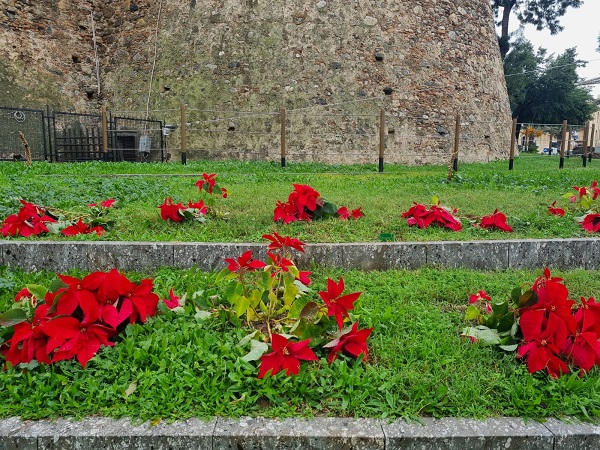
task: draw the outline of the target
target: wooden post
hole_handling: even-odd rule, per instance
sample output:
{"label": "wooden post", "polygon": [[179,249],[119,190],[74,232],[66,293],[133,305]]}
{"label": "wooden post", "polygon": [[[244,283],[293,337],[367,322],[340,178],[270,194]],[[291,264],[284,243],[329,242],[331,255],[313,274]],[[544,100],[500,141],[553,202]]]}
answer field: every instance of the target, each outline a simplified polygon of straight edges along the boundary
{"label": "wooden post", "polygon": [[280,123],[281,136],[280,140],[281,150],[281,168],[286,167],[286,109],[282,107],[280,114],[280,119],[281,125]]}
{"label": "wooden post", "polygon": [[588,152],[588,162],[592,161],[593,152],[593,148],[595,151],[595,122],[592,126],[589,142],[590,142],[590,146]]}
{"label": "wooden post", "polygon": [[581,158],[583,161],[583,167],[587,167],[587,146],[589,127],[590,125],[587,121],[583,127],[583,145],[581,149]]}
{"label": "wooden post", "polygon": [[186,109],[187,105],[185,103],[181,103],[180,107],[181,113],[181,131],[180,135],[181,143],[181,160],[183,165],[187,165],[187,153],[186,130],[186,126],[187,122],[186,117]]}
{"label": "wooden post", "polygon": [[559,168],[562,169],[564,168],[564,164],[565,148],[567,142],[567,120],[563,120],[562,124],[562,128],[560,146],[560,155]]}
{"label": "wooden post", "polygon": [[509,158],[509,170],[513,170],[514,161],[515,145],[517,137],[516,136],[517,122],[517,118],[514,118],[512,122],[511,135],[511,144]]}
{"label": "wooden post", "polygon": [[102,138],[102,150],[104,157],[103,159],[106,161],[108,157],[108,136],[107,115],[107,111],[106,106],[101,106],[101,116]]}
{"label": "wooden post", "polygon": [[458,163],[459,145],[460,141],[461,119],[460,113],[456,113],[454,142],[453,161],[453,170],[458,172]]}
{"label": "wooden post", "polygon": [[549,131],[549,140],[548,155],[551,156],[552,156],[552,139],[553,135],[552,131]]}
{"label": "wooden post", "polygon": [[384,159],[385,137],[385,112],[383,108],[380,112],[379,135],[379,159],[378,161],[379,165],[378,169],[381,174],[384,170]]}

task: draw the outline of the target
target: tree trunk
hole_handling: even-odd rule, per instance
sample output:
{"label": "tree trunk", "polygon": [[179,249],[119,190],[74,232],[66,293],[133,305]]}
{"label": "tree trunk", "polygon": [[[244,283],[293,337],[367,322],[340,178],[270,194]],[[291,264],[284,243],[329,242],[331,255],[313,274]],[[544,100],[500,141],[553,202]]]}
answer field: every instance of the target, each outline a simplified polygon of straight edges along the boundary
{"label": "tree trunk", "polygon": [[511,12],[517,0],[505,0],[502,7],[503,8],[501,24],[501,35],[499,39],[499,43],[501,55],[501,58],[504,59],[510,48],[509,39],[509,21]]}

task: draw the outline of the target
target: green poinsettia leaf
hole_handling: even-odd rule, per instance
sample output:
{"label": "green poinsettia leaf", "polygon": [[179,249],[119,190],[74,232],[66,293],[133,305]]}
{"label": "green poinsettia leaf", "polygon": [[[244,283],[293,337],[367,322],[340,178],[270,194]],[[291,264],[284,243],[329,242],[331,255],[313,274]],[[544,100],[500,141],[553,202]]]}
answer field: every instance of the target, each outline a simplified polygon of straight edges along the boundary
{"label": "green poinsettia leaf", "polygon": [[51,234],[60,234],[61,231],[71,225],[71,221],[59,221],[57,222],[51,222],[45,223],[46,226]]}
{"label": "green poinsettia leaf", "polygon": [[235,312],[237,317],[241,317],[248,309],[250,305],[250,298],[249,298],[245,296],[239,296],[233,305],[234,309]]}
{"label": "green poinsettia leaf", "polygon": [[518,348],[518,344],[513,344],[509,345],[499,345],[499,348],[505,351],[510,352],[514,352]]}
{"label": "green poinsettia leaf", "polygon": [[199,310],[195,313],[194,317],[195,319],[200,321],[205,320],[213,315],[211,312],[203,310]]}
{"label": "green poinsettia leaf", "polygon": [[471,320],[475,320],[480,314],[480,312],[478,308],[474,305],[469,305],[466,310],[465,316],[465,320],[469,321]]}
{"label": "green poinsettia leaf", "polygon": [[178,210],[178,214],[183,217],[184,220],[193,220],[196,218],[194,213],[189,209]]}
{"label": "green poinsettia leaf", "polygon": [[508,301],[505,301],[501,303],[495,303],[491,304],[494,315],[499,316],[503,316],[507,314],[509,310],[508,305]]}
{"label": "green poinsettia leaf", "polygon": [[225,268],[218,273],[216,278],[215,281],[217,283],[224,281],[231,280],[237,277],[237,274],[233,272],[229,271],[229,269]]}
{"label": "green poinsettia leaf", "polygon": [[300,314],[301,319],[302,318],[310,318],[316,315],[319,310],[319,307],[317,303],[314,302],[310,302],[305,305]]}
{"label": "green poinsettia leaf", "polygon": [[30,362],[26,363],[19,363],[18,366],[19,368],[31,371],[32,370],[39,366],[39,364],[36,359],[32,359]]}
{"label": "green poinsettia leaf", "polygon": [[523,291],[521,287],[516,287],[512,289],[510,297],[514,304],[518,306],[519,300],[521,296],[523,293]]}
{"label": "green poinsettia leaf", "polygon": [[249,352],[241,358],[244,362],[256,361],[267,352],[269,347],[267,343],[255,340],[250,340],[251,348]]}
{"label": "green poinsettia leaf", "polygon": [[27,315],[26,311],[18,308],[14,308],[0,314],[0,326],[9,327],[13,326],[20,323],[27,321]]}
{"label": "green poinsettia leaf", "polygon": [[225,296],[231,305],[234,305],[237,301],[238,298],[242,295],[243,291],[243,286],[239,281],[234,283],[230,283],[226,285],[225,290]]}
{"label": "green poinsettia leaf", "polygon": [[518,302],[518,306],[519,308],[526,307],[534,305],[537,301],[537,296],[534,291],[528,290],[527,290],[520,296]]}
{"label": "green poinsettia leaf", "polygon": [[27,284],[26,287],[32,295],[36,297],[38,299],[44,299],[48,291],[46,287],[40,285],[32,284]]}
{"label": "green poinsettia leaf", "polygon": [[242,347],[249,343],[256,335],[256,334],[260,331],[256,330],[255,331],[247,335],[243,338],[242,338],[238,344],[241,348]]}
{"label": "green poinsettia leaf", "polygon": [[302,312],[307,304],[312,302],[310,298],[311,297],[303,296],[296,299],[292,304],[290,308],[288,313],[288,317],[296,319],[302,317]]}
{"label": "green poinsettia leaf", "polygon": [[481,325],[476,327],[467,327],[463,329],[462,334],[463,336],[472,337],[485,344],[490,345],[497,345],[501,343],[501,340],[497,330],[486,327],[486,326]]}

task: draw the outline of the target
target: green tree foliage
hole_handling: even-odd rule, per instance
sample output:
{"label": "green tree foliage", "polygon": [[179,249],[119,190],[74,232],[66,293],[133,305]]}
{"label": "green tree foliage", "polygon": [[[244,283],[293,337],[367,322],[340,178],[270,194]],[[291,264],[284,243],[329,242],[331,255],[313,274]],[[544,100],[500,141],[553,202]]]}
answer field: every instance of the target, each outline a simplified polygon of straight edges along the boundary
{"label": "green tree foliage", "polygon": [[581,123],[590,119],[591,115],[597,108],[594,98],[587,89],[576,85],[579,80],[576,68],[584,63],[576,59],[577,54],[574,48],[568,49],[560,55],[545,57],[545,49],[540,49],[536,54],[531,43],[521,37],[517,40],[505,59],[505,75],[513,117],[518,117],[520,122],[525,122],[555,124],[561,123],[565,118],[570,123]]}
{"label": "green tree foliage", "polygon": [[524,38],[521,34],[513,44],[510,51],[504,59],[504,69],[505,77],[511,108],[514,116],[517,107],[526,102],[528,93],[537,79],[535,75],[539,67],[544,62],[545,50],[540,48],[537,53],[531,43]]}
{"label": "green tree foliage", "polygon": [[501,29],[499,40],[501,54],[504,59],[510,49],[509,24],[511,13],[514,13],[522,24],[534,24],[538,30],[547,29],[554,35],[563,29],[558,20],[566,13],[568,7],[577,8],[583,4],[583,0],[490,0],[492,9]]}

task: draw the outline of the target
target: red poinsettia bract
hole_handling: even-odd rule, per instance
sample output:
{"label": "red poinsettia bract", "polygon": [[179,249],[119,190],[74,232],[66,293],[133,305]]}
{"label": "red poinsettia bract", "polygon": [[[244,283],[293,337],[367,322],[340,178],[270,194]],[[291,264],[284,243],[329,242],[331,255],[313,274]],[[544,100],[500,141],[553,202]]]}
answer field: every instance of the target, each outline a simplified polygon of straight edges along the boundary
{"label": "red poinsettia bract", "polygon": [[65,228],[60,232],[67,237],[74,236],[80,234],[87,234],[94,233],[98,236],[102,235],[106,230],[101,226],[95,226],[91,227],[91,226],[83,222],[81,218],[75,223]]}
{"label": "red poinsettia bract", "polygon": [[452,214],[447,208],[439,206],[439,202],[428,209],[425,205],[414,202],[412,207],[407,211],[402,213],[402,217],[407,218],[407,223],[410,227],[416,225],[421,229],[426,228],[433,224],[450,229],[454,231],[460,231],[462,227],[461,223]]}
{"label": "red poinsettia bract", "polygon": [[343,328],[344,317],[349,318],[348,310],[354,310],[354,303],[361,294],[361,292],[357,292],[345,295],[342,295],[345,287],[343,278],[340,278],[338,283],[328,278],[327,291],[319,291],[319,295],[327,307],[328,311],[328,316],[335,316],[338,327],[341,331]]}
{"label": "red poinsettia bract", "polygon": [[181,222],[184,218],[179,212],[185,208],[181,202],[177,204],[173,204],[172,199],[167,197],[164,201],[162,205],[158,206],[161,210],[161,218],[166,221],[169,220],[176,222]]}
{"label": "red poinsettia bract", "polygon": [[587,231],[591,233],[600,231],[600,214],[596,213],[588,214],[583,218],[582,227]]}
{"label": "red poinsettia bract", "polygon": [[[112,208],[116,202],[116,200],[112,199],[108,199],[100,202],[100,206],[104,208]],[[96,203],[92,203],[87,206],[91,207],[98,207],[98,204]]]}
{"label": "red poinsettia bract", "polygon": [[361,211],[362,207],[357,208],[351,211],[347,209],[347,207],[343,206],[338,209],[337,214],[341,220],[347,220],[351,218],[354,219],[360,219],[358,218],[364,217],[364,213]]}
{"label": "red poinsettia bract", "polygon": [[304,252],[304,247],[305,243],[295,238],[288,236],[283,237],[276,232],[272,234],[263,234],[262,238],[271,241],[267,248],[268,251],[280,250],[285,252],[289,249],[295,249],[301,252]]}
{"label": "red poinsettia bract", "polygon": [[325,348],[331,348],[331,351],[328,357],[328,363],[331,363],[336,360],[341,352],[348,354],[356,358],[360,355],[364,355],[363,361],[366,361],[368,357],[368,348],[366,342],[367,339],[373,330],[373,328],[358,330],[358,322],[355,322],[352,326],[350,330],[343,334],[338,338],[322,346]]}
{"label": "red poinsettia bract", "polygon": [[261,379],[270,371],[272,377],[284,369],[287,375],[293,374],[296,375],[300,372],[300,360],[313,361],[318,359],[313,350],[308,347],[311,339],[309,339],[294,343],[283,336],[273,333],[271,337],[273,352],[265,355],[261,356],[261,365],[260,363],[258,378]]}
{"label": "red poinsettia bract", "polygon": [[504,213],[500,212],[499,213],[497,209],[490,215],[482,217],[479,227],[480,226],[481,228],[496,229],[507,232],[511,232],[514,230],[506,223],[506,217]]}
{"label": "red poinsettia bract", "polygon": [[563,374],[569,373],[568,366],[561,360],[559,356],[567,341],[568,332],[556,315],[552,315],[546,319],[543,311],[539,310],[537,311],[531,311],[522,315],[520,324],[523,332],[524,343],[517,349],[517,357],[522,358],[526,358],[529,373],[533,373],[546,369],[549,375],[554,378],[558,378]]}
{"label": "red poinsettia bract", "polygon": [[561,217],[563,217],[565,214],[565,210],[561,208],[556,207],[556,201],[553,201],[552,205],[548,207],[548,213],[551,215],[555,215]]}
{"label": "red poinsettia bract", "polygon": [[228,264],[228,270],[232,272],[242,273],[246,271],[253,271],[264,268],[267,264],[265,262],[258,260],[252,260],[252,251],[248,250],[236,259],[230,258],[225,258],[225,260]]}

